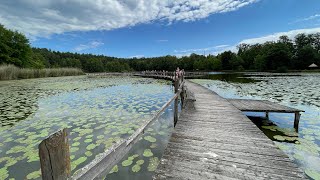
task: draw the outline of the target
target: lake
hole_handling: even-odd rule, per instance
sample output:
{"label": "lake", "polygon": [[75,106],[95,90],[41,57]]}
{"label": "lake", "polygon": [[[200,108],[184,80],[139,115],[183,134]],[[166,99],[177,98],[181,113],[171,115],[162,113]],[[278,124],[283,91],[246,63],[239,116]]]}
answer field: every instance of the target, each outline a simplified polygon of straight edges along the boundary
{"label": "lake", "polygon": [[258,113],[246,112],[245,114],[249,116],[252,121],[281,149],[297,164],[303,169],[308,176],[316,179],[320,179],[320,95],[320,73],[295,73],[283,74],[261,73],[214,73],[202,79],[196,79],[192,81],[200,84],[216,92],[223,97],[228,98],[253,99],[258,99],[267,100],[306,111],[301,116],[299,127],[299,134],[295,133],[293,126],[294,116],[293,114],[270,113],[269,120],[262,118],[266,115],[263,113]]}
{"label": "lake", "polygon": [[[173,96],[173,90],[170,81],[150,79],[124,77],[92,78],[84,76],[77,77],[66,77],[35,79],[12,81],[0,81],[0,90],[0,179],[39,179],[41,174],[38,153],[38,144],[49,135],[63,128],[68,128],[71,159],[72,174],[93,160],[95,156],[107,150],[114,144],[130,136],[164,104]],[[153,172],[157,166],[173,128],[173,122],[172,107],[170,107],[161,116],[159,120],[150,127],[139,142],[121,162],[112,171],[107,177],[114,179],[141,179],[141,177],[151,178]]]}
{"label": "lake", "polygon": [[[77,77],[67,77],[32,79],[12,81],[0,81],[0,179],[39,179],[41,175],[38,153],[38,144],[49,135],[63,128],[68,128],[70,148],[72,174],[89,163],[99,154],[107,150],[114,144],[130,136],[164,104],[173,96],[173,89],[169,81],[144,78],[126,77],[93,77],[79,76]],[[264,113],[245,113],[266,135],[311,177],[318,178],[320,171],[320,91],[320,74],[281,74],[259,73],[213,73],[203,79],[196,79],[190,80],[204,86],[216,92],[226,98],[264,99],[303,110],[298,135],[293,128],[293,114],[270,113],[269,120],[264,118]],[[160,160],[173,129],[172,104],[151,127],[147,129],[145,134],[123,159],[108,173],[103,175],[102,179],[150,179]]]}

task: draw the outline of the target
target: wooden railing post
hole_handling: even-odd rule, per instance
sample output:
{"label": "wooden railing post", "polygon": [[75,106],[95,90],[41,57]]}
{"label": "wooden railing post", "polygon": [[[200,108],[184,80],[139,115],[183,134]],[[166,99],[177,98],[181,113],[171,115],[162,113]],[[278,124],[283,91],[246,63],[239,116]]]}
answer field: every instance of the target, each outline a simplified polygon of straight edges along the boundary
{"label": "wooden railing post", "polygon": [[68,137],[67,129],[63,129],[54,134],[50,136],[39,144],[39,152],[41,168],[42,178],[44,180],[62,180],[70,178],[70,174],[71,170],[70,165],[70,157],[69,148]]}
{"label": "wooden railing post", "polygon": [[[186,86],[182,85],[181,94],[180,93],[181,101],[181,107],[184,107],[185,97],[185,87]],[[183,69],[181,72],[181,78],[180,76],[181,82],[182,84],[184,81],[184,76],[185,74]]]}
{"label": "wooden railing post", "polygon": [[[178,102],[179,96],[177,96],[174,102],[174,126],[176,126],[178,119]],[[179,90],[179,78],[178,74],[174,72],[174,86],[175,92],[176,94]]]}

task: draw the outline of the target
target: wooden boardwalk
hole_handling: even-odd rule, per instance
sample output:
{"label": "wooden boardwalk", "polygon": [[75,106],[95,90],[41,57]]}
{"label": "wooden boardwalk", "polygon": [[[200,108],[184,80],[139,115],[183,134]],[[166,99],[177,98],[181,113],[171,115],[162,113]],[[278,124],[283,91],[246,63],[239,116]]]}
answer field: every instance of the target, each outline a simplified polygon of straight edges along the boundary
{"label": "wooden boardwalk", "polygon": [[269,139],[238,109],[227,100],[223,98],[211,91],[197,84],[186,81],[187,88],[193,92],[196,98],[194,109],[184,109],[180,115],[179,120],[155,174],[154,179],[239,179],[305,179],[304,173]]}
{"label": "wooden boardwalk", "polygon": [[295,114],[294,123],[294,127],[298,133],[299,122],[300,118],[301,115],[300,112],[304,112],[305,111],[301,110],[285,106],[275,103],[266,100],[262,100],[242,99],[228,99],[228,101],[238,109],[242,111],[251,112],[264,112],[266,113],[266,117],[269,118],[269,112],[282,113],[293,113]]}

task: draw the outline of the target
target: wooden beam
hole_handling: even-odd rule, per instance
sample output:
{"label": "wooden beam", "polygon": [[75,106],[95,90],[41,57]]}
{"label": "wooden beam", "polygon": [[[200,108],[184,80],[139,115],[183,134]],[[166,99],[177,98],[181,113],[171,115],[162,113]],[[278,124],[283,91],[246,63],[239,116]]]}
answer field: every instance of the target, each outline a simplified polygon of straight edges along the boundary
{"label": "wooden beam", "polygon": [[[174,127],[176,126],[178,119],[178,104],[179,96],[177,96],[174,102]],[[178,93],[179,89],[179,84],[180,78],[179,80],[178,76],[176,76],[175,79],[174,83],[175,93]]]}
{"label": "wooden beam", "polygon": [[301,116],[300,112],[295,112],[294,126],[295,130],[298,132],[299,127],[299,123],[300,117]]}
{"label": "wooden beam", "polygon": [[63,129],[50,136],[39,144],[39,152],[41,168],[42,178],[44,180],[61,180],[68,179],[70,176],[70,170],[71,172],[70,163],[70,157],[69,148],[68,137],[67,129]]}

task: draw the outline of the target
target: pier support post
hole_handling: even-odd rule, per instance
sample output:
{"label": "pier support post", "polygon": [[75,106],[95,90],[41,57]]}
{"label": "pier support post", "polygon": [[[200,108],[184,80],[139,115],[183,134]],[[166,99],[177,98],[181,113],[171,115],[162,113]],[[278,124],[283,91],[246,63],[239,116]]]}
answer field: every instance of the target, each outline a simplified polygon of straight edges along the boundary
{"label": "pier support post", "polygon": [[295,112],[294,126],[294,127],[296,131],[297,133],[299,128],[299,124],[300,116],[301,116],[300,112]]}
{"label": "pier support post", "polygon": [[269,119],[269,112],[266,112],[266,119],[270,120]]}
{"label": "pier support post", "polygon": [[69,146],[67,134],[67,129],[63,129],[54,134],[50,136],[39,144],[39,152],[41,168],[42,178],[44,180],[62,180],[70,178],[71,167],[70,166],[70,159]]}
{"label": "pier support post", "polygon": [[[174,127],[176,126],[178,119],[178,102],[179,96],[177,96],[174,102]],[[174,83],[175,93],[177,93],[179,89],[179,79],[177,75],[175,75],[174,79]]]}

